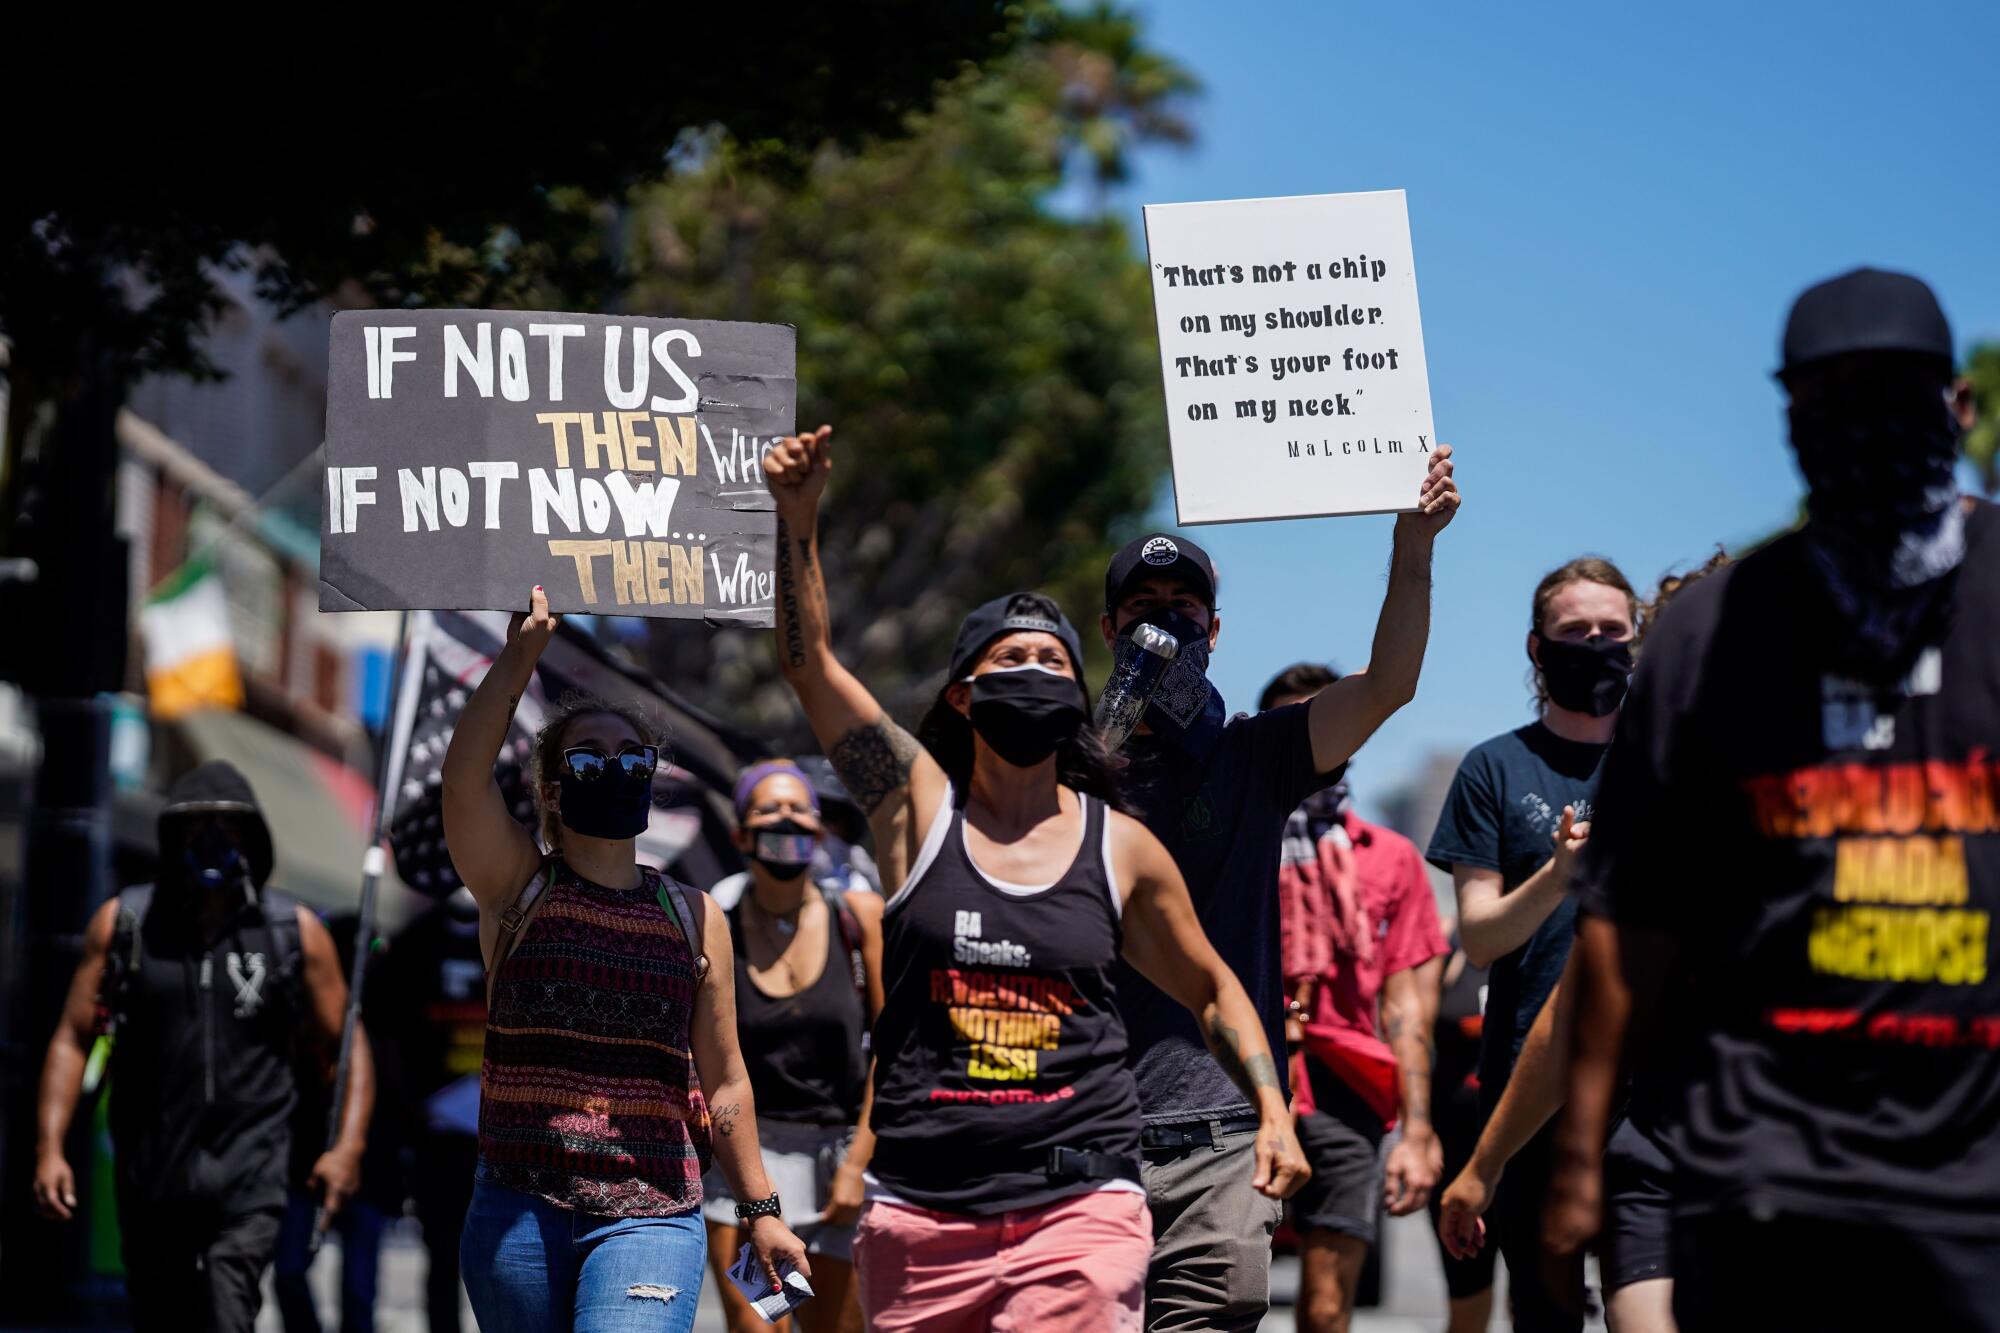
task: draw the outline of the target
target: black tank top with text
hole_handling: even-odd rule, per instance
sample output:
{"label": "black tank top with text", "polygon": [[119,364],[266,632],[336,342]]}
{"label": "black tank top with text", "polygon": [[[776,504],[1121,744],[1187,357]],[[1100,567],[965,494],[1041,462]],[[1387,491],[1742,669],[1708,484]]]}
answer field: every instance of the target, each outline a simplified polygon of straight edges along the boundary
{"label": "black tank top with text", "polygon": [[982,1215],[1036,1207],[1078,1190],[1078,1180],[1049,1175],[1050,1148],[1062,1147],[1111,1154],[1137,1162],[1141,1116],[1111,974],[1122,945],[1119,905],[1109,872],[1108,818],[1102,802],[1083,796],[1084,832],[1077,858],[1053,885],[1032,891],[999,886],[974,865],[964,845],[964,812],[951,800],[941,839],[935,830],[904,889],[886,908],[884,931],[885,1004],[875,1029],[876,1085],[871,1120],[879,1140],[870,1168],[877,1182],[899,1200],[939,1211]]}

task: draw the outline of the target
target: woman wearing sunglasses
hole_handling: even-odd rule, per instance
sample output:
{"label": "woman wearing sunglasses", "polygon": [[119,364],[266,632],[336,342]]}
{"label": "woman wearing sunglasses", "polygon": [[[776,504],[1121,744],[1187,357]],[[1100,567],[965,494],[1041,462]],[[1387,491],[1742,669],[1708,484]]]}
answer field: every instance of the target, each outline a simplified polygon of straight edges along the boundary
{"label": "woman wearing sunglasses", "polygon": [[[872,1137],[864,1127],[869,1069],[866,1036],[881,1002],[881,897],[870,890],[850,892],[815,880],[812,867],[824,836],[820,795],[807,774],[788,760],[775,760],[748,767],[735,785],[736,843],[748,862],[747,883],[727,913],[734,948],[738,1036],[757,1102],[759,1138],[768,1177],[784,1198],[813,1258],[816,1298],[795,1316],[803,1333],[858,1333],[863,1326],[851,1268],[854,1227],[864,1200],[863,1172],[872,1151]],[[728,1186],[712,1172],[705,1184],[712,1265],[724,1263],[740,1244]],[[733,1288],[721,1287],[731,1333],[770,1327]]]}
{"label": "woman wearing sunglasses", "polygon": [[736,1040],[732,948],[720,909],[636,860],[635,838],[647,825],[657,751],[644,719],[597,701],[567,701],[553,711],[535,741],[532,769],[546,855],[510,815],[492,773],[516,704],[558,623],[537,586],[527,616],[515,615],[505,645],[461,713],[442,770],[446,844],[459,875],[478,903],[489,994],[480,1108],[478,1173],[461,1246],[461,1271],[479,1323],[487,1333],[555,1329],[692,1328],[705,1262],[701,1177],[711,1157],[731,1186],[751,1245],[774,1283],[781,1263],[811,1273],[803,1245],[782,1221],[759,1154],[752,1091]]}
{"label": "woman wearing sunglasses", "polygon": [[1140,1115],[1111,977],[1120,956],[1193,1011],[1211,1048],[1260,1109],[1254,1185],[1272,1198],[1291,1195],[1308,1174],[1261,1024],[1246,993],[1204,937],[1173,859],[1143,825],[1120,811],[1088,713],[1076,633],[1052,602],[1032,593],[1000,598],[975,610],[961,626],[947,677],[915,740],[891,721],[868,691],[833,655],[816,536],[818,499],[832,464],[828,429],[780,442],[763,462],[778,513],[778,637],[782,666],[829,758],[874,827],[884,887],[884,1004],[874,1030],[871,1189],[855,1242],[863,1307],[874,1330],[1138,1330],[1153,1229],[1139,1173]]}

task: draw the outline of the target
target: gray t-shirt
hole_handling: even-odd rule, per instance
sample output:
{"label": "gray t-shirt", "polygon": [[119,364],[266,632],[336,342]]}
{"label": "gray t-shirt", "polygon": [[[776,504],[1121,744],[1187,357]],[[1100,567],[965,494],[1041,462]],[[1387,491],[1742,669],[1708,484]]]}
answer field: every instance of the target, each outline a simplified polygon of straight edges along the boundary
{"label": "gray t-shirt", "polygon": [[[1133,735],[1122,750],[1130,765],[1119,774],[1122,792],[1177,861],[1205,933],[1250,995],[1284,1080],[1283,998],[1277,877],[1283,829],[1289,815],[1305,797],[1338,777],[1315,772],[1305,703],[1229,719],[1204,764],[1155,734]],[[1146,1124],[1161,1124],[1252,1114],[1253,1107],[1208,1051],[1193,1014],[1121,962],[1116,981]]]}

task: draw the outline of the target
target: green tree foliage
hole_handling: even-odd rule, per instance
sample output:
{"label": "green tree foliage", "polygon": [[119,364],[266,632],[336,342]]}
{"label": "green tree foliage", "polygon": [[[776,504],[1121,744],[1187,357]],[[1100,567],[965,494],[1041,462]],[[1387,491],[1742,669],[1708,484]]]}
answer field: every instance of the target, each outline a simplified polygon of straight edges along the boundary
{"label": "green tree foliage", "polygon": [[872,0],[783,8],[776,22],[744,7],[602,2],[586,9],[513,0],[471,8],[363,0],[313,15],[308,32],[290,33],[271,11],[198,11],[179,6],[43,6],[16,22],[0,47],[0,117],[10,128],[6,188],[0,191],[0,324],[10,341],[17,399],[57,391],[84,344],[123,373],[206,371],[199,334],[220,303],[211,278],[216,267],[255,268],[265,292],[292,304],[344,287],[346,298],[391,306],[475,302],[516,270],[567,261],[569,286],[583,290],[597,252],[585,241],[600,218],[589,204],[666,173],[668,151],[685,128],[724,124],[761,163],[804,159],[820,144],[888,132],[968,62],[991,59],[1018,35],[1022,19],[1001,0]]}
{"label": "green tree foliage", "polygon": [[1976,469],[1983,489],[1990,496],[2000,493],[2000,342],[1975,344],[1964,371],[1973,386],[1978,412],[1978,421],[1965,440],[1965,453]]}
{"label": "green tree foliage", "polygon": [[[1192,80],[1134,42],[1130,22],[1101,7],[1076,18],[1050,9],[1031,16],[1029,40],[987,72],[964,74],[897,139],[855,151],[827,148],[798,181],[758,169],[732,140],[713,137],[693,150],[684,174],[637,197],[628,225],[635,276],[626,305],[634,311],[791,322],[799,328],[800,424],[834,423],[838,454],[822,532],[839,650],[898,716],[911,717],[930,697],[959,617],[982,598],[1033,587],[1058,597],[1095,651],[1103,569],[1114,543],[1151,505],[1166,459],[1149,279],[1125,225],[1106,216],[1058,217],[1046,204],[1080,149],[1110,172],[1133,141],[1187,138],[1172,106]],[[654,664],[670,681],[749,724],[803,738],[762,636],[725,632],[713,638],[655,626]],[[1120,91],[1077,98],[1078,69],[1100,70],[1092,86]],[[1106,120],[1120,121],[1117,155],[1102,156]]]}

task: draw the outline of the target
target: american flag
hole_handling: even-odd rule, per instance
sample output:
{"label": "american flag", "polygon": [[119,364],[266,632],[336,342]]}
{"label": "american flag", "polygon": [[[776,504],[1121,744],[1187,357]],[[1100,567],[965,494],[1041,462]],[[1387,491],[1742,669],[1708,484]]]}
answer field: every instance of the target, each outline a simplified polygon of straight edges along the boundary
{"label": "american flag", "polygon": [[[537,667],[536,677],[522,698],[495,766],[495,778],[514,817],[535,832],[536,814],[527,772],[535,734],[552,703],[577,690],[616,702],[637,705],[666,730],[650,825],[639,841],[639,857],[704,889],[740,864],[728,837],[731,813],[727,798],[737,770],[763,755],[763,746],[704,716],[645,674],[616,660],[582,629],[565,622]],[[386,822],[399,876],[411,889],[441,898],[461,886],[443,841],[440,771],[458,715],[504,642],[507,617],[499,612],[411,612],[406,661],[389,738],[391,749],[383,788],[392,802]]]}

